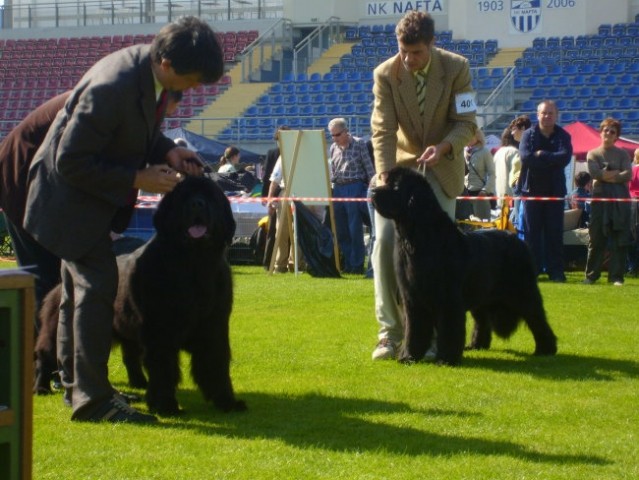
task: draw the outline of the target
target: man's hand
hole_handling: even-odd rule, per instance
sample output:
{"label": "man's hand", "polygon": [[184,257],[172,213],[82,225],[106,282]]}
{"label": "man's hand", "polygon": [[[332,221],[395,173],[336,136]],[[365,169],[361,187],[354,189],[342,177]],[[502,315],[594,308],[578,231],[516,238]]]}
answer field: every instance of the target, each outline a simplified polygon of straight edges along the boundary
{"label": "man's hand", "polygon": [[165,165],[152,165],[142,170],[138,170],[136,174],[133,186],[137,189],[152,193],[166,193],[172,190],[183,177],[180,173],[173,170]]}
{"label": "man's hand", "polygon": [[168,165],[177,171],[189,175],[194,175],[198,176],[203,174],[205,166],[196,152],[183,147],[177,147],[172,149],[167,153],[165,158]]}
{"label": "man's hand", "polygon": [[433,167],[437,165],[441,160],[443,156],[447,154],[452,148],[451,144],[447,142],[444,142],[437,145],[432,145],[427,147],[422,154],[417,160],[418,163],[423,164],[427,167]]}

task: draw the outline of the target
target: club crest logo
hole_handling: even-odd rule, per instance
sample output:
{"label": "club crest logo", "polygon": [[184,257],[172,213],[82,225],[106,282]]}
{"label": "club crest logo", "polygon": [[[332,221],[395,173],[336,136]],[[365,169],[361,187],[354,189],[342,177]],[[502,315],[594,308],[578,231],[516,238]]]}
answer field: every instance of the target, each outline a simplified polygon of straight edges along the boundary
{"label": "club crest logo", "polygon": [[511,0],[511,4],[510,15],[512,24],[517,31],[524,33],[530,32],[538,26],[541,19],[541,0],[531,0],[527,1],[517,0]]}

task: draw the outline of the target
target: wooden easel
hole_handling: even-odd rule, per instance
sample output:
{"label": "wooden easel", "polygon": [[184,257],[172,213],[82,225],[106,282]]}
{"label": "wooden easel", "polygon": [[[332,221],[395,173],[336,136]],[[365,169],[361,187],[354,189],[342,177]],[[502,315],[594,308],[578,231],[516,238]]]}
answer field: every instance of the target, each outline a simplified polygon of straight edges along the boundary
{"label": "wooden easel", "polygon": [[[275,245],[279,245],[282,228],[288,228],[289,236],[293,242],[293,251],[296,274],[298,264],[297,231],[295,218],[290,218],[290,202],[288,198],[294,197],[331,198],[331,192],[330,179],[326,154],[327,150],[324,132],[320,130],[290,130],[279,132],[279,143],[282,166],[282,176],[285,186],[283,193],[284,200],[281,201],[281,213],[278,217]],[[328,204],[330,216],[336,267],[339,271],[339,255],[332,201],[305,201],[306,204],[322,205]],[[276,256],[274,252],[271,258],[269,274],[273,274]]]}

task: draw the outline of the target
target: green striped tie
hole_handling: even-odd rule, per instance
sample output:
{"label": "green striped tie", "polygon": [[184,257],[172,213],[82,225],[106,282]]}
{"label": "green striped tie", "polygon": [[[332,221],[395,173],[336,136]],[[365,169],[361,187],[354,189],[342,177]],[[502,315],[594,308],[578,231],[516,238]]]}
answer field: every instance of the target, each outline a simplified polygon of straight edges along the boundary
{"label": "green striped tie", "polygon": [[417,98],[420,111],[422,115],[424,112],[425,98],[426,90],[425,92],[426,82],[426,78],[425,74],[421,71],[419,71],[416,76],[417,86]]}

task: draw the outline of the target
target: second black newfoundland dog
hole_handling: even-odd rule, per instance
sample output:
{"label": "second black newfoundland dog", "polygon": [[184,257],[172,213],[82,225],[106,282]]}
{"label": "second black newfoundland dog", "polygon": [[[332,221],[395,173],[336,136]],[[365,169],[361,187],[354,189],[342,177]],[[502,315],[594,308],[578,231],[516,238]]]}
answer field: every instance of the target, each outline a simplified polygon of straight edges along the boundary
{"label": "second black newfoundland dog", "polygon": [[399,360],[408,362],[422,359],[430,345],[436,329],[437,363],[455,365],[460,363],[464,348],[466,311],[470,310],[475,321],[470,348],[481,349],[490,348],[491,331],[504,338],[512,336],[522,318],[532,332],[536,346],[535,355],[553,355],[557,352],[556,338],[547,321],[529,250],[526,244],[511,233],[497,230],[485,230],[463,233],[441,208],[426,179],[416,171],[397,166],[389,172],[385,186],[378,187],[373,194],[373,203],[379,214],[394,221],[396,229],[395,265],[405,314],[405,330],[404,345]]}
{"label": "second black newfoundland dog", "polygon": [[[229,321],[233,298],[231,271],[225,254],[235,232],[235,223],[228,199],[214,181],[205,177],[188,177],[162,198],[153,219],[156,234],[143,246],[131,254],[118,257],[120,275],[118,292],[115,304],[114,339],[121,344],[123,359],[132,387],[146,387],[146,400],[150,410],[163,415],[174,415],[181,412],[176,397],[176,390],[181,378],[179,356],[181,349],[191,353],[191,375],[205,398],[223,411],[241,411],[246,409],[245,403],[235,398],[230,375],[231,352],[229,338]],[[57,321],[57,310],[45,304],[43,311],[55,312],[55,320],[41,318],[43,322]]]}

